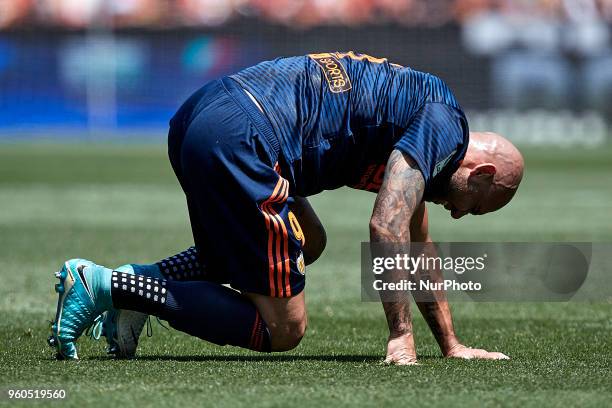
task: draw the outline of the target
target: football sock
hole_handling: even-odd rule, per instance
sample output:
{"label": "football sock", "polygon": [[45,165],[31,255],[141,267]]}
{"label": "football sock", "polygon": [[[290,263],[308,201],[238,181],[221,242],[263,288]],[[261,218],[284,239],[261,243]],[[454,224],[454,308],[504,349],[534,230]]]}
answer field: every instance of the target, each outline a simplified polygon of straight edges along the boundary
{"label": "football sock", "polygon": [[196,280],[201,280],[204,278],[205,270],[204,266],[200,263],[195,246],[192,246],[184,251],[170,257],[164,259],[156,263],[156,265],[165,279],[174,280],[187,280],[191,281]]}
{"label": "football sock", "polygon": [[141,275],[146,277],[155,278],[164,278],[160,270],[156,264],[152,264],[146,265],[142,264],[127,264],[119,267],[114,270],[129,274]]}
{"label": "football sock", "polygon": [[182,282],[161,279],[117,271],[112,271],[111,286],[112,303],[115,308],[131,310],[153,315],[165,320],[176,329],[210,342],[220,345],[227,344],[264,352],[270,352],[270,336],[267,326],[252,303],[236,291],[215,283],[203,281],[194,281]]}
{"label": "football sock", "polygon": [[147,277],[158,278],[162,278],[170,280],[202,280],[204,277],[204,268],[199,261],[197,257],[197,249],[193,246],[186,250],[162,260],[154,264],[126,264],[115,269],[118,271],[132,274],[143,275]]}

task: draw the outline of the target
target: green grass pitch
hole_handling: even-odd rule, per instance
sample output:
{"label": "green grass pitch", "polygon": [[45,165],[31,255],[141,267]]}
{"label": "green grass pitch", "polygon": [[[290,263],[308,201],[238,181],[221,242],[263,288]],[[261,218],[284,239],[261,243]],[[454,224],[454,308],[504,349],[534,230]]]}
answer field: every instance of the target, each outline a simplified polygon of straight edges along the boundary
{"label": "green grass pitch", "polygon": [[[612,304],[455,304],[454,310],[457,333],[466,344],[503,351],[513,358],[503,362],[443,360],[421,317],[415,312],[415,334],[421,366],[395,367],[382,365],[386,336],[385,320],[380,305],[360,302],[359,281],[359,242],[368,238],[367,226],[374,194],[343,189],[311,198],[327,229],[330,243],[322,259],[308,269],[306,294],[309,312],[309,331],[299,348],[286,354],[262,355],[230,347],[217,347],[154,324],[154,337],[142,339],[137,361],[115,361],[105,356],[103,343],[85,339],[79,341],[81,362],[57,362],[45,342],[56,303],[53,274],[66,258],[83,257],[111,267],[128,262],[151,262],[186,248],[192,243],[183,197],[167,161],[163,145],[0,145],[0,378],[0,405],[9,403],[5,391],[10,388],[65,388],[68,398],[60,405],[77,406],[88,403],[106,406],[317,406],[506,406],[605,406],[612,400]],[[430,208],[432,237],[436,240],[500,241],[612,241],[612,149],[590,150],[526,151],[526,178],[514,202],[499,213],[453,221],[442,209]]]}

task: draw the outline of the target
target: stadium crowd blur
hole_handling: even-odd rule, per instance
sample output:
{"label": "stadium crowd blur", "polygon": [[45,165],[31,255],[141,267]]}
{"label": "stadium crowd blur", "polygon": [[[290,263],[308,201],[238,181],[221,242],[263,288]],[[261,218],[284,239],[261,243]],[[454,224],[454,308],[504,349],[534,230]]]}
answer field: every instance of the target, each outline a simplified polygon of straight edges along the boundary
{"label": "stadium crowd blur", "polygon": [[438,26],[455,22],[461,24],[483,15],[493,16],[503,20],[523,19],[527,17],[541,21],[600,22],[612,22],[612,0],[333,0],[106,0],[0,0],[0,28],[17,28],[42,26],[80,28],[102,24],[115,27],[166,27],[217,26],[241,17],[259,17],[269,22],[305,28],[322,25],[345,25],[372,24],[393,22],[409,26]]}
{"label": "stadium crowd blur", "polygon": [[94,129],[111,129],[164,126],[178,103],[201,83],[265,59],[324,49],[358,49],[446,77],[471,114],[470,120],[476,129],[493,129],[518,141],[528,138],[549,141],[564,137],[564,143],[593,140],[592,146],[605,138],[612,123],[612,0],[0,0],[0,123],[17,129],[60,125]]}

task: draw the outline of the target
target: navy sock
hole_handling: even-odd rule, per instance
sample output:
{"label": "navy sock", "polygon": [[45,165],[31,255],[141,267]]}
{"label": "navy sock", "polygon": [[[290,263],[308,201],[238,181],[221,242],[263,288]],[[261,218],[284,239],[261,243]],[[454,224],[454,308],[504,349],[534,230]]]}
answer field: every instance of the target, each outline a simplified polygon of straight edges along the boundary
{"label": "navy sock", "polygon": [[159,269],[165,279],[174,280],[187,280],[191,281],[196,280],[205,280],[205,268],[198,256],[195,246],[193,246],[177,254],[164,259],[155,264]]}
{"label": "navy sock", "polygon": [[115,271],[123,272],[155,278],[161,278],[171,280],[187,281],[206,280],[205,269],[198,257],[196,248],[193,246],[183,251],[153,264],[126,264],[116,268]]}
{"label": "navy sock", "polygon": [[113,271],[111,290],[112,301],[115,308],[131,310],[153,315],[165,320],[176,329],[210,342],[221,345],[227,344],[264,352],[270,352],[270,335],[266,324],[252,302],[237,292],[221,285],[204,281],[192,281],[182,282],[160,279],[121,272]]}

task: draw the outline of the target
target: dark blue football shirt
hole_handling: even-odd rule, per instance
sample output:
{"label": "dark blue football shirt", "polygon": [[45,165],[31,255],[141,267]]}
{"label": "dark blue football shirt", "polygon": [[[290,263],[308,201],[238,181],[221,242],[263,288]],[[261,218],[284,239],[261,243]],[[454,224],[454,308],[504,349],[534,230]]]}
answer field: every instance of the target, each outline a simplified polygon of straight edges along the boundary
{"label": "dark blue football shirt", "polygon": [[230,76],[259,102],[279,138],[283,155],[291,167],[297,195],[307,196],[346,185],[363,190],[378,191],[383,178],[385,165],[392,150],[398,149],[411,157],[417,163],[425,181],[426,195],[457,169],[467,150],[469,134],[466,117],[448,86],[436,76],[390,63],[385,59],[350,52],[314,54],[266,61]]}

